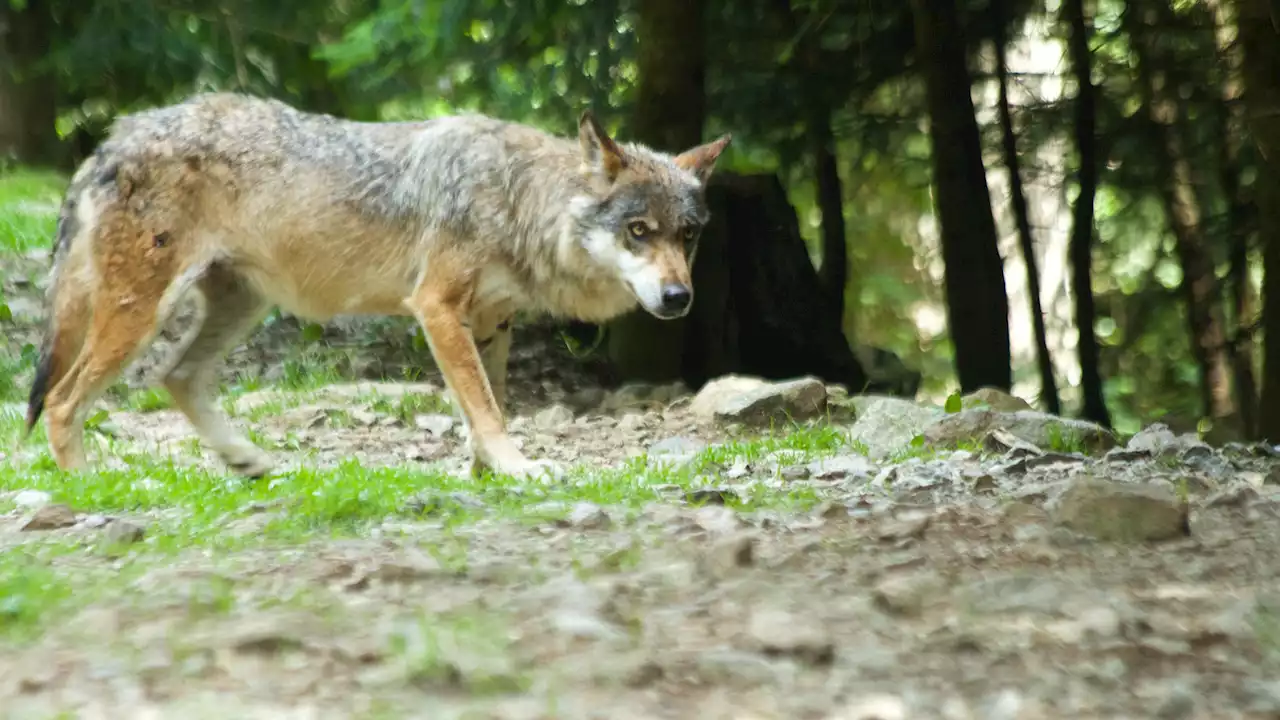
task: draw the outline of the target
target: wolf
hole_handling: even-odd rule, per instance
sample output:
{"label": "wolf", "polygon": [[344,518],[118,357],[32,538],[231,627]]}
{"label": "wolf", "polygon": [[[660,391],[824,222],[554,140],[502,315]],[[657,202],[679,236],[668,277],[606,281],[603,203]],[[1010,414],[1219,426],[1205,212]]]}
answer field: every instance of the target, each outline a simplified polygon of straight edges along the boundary
{"label": "wolf", "polygon": [[504,417],[507,362],[514,314],[520,310],[599,324],[639,307],[663,320],[685,316],[693,303],[690,269],[701,232],[710,219],[704,189],[731,135],[673,154],[612,138],[588,109],[579,116],[577,140],[475,112],[411,122],[362,122],[305,112],[278,100],[233,93],[210,93],[118,118],[97,150],[75,171],[59,212],[48,293],[49,317],[28,405],[28,433],[43,414],[55,464],[70,472],[87,468],[82,432],[89,406],[151,341],[188,292],[199,297],[200,317],[161,376],[163,384],[206,447],[236,473],[257,478],[272,471],[272,458],[233,427],[214,401],[215,378],[223,356],[246,337],[273,307],[317,322],[342,314],[415,317],[468,430],[472,469],[523,477],[564,473],[554,462],[526,457],[507,433]]}

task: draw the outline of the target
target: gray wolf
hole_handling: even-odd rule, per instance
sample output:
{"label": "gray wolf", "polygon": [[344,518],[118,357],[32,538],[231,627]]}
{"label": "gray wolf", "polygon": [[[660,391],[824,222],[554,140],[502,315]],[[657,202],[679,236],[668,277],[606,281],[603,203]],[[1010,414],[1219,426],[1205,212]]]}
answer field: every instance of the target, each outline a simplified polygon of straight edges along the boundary
{"label": "gray wolf", "polygon": [[520,476],[563,472],[554,463],[525,457],[505,429],[503,412],[512,316],[519,310],[600,323],[640,306],[659,319],[686,315],[694,298],[689,273],[700,233],[710,218],[703,191],[729,135],[674,155],[611,138],[588,110],[580,116],[577,142],[528,126],[472,113],[415,122],[365,123],[303,112],[275,100],[215,92],[117,119],[101,146],[75,172],[59,214],[49,292],[50,317],[28,406],[28,432],[44,412],[53,459],[65,471],[86,468],[83,428],[88,408],[131,360],[148,345],[186,293],[195,292],[204,311],[163,377],[163,383],[204,444],[232,469],[251,478],[270,472],[271,458],[234,428],[212,400],[217,365],[275,307],[318,322],[339,314],[411,315],[417,319],[469,432],[473,469]]}

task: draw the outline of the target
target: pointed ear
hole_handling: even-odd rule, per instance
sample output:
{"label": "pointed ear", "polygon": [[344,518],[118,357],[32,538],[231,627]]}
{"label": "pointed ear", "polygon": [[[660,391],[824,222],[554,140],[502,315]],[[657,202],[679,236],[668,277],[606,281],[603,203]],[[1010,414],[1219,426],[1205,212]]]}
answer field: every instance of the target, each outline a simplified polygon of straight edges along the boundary
{"label": "pointed ear", "polygon": [[725,134],[716,140],[690,149],[674,158],[675,163],[680,167],[693,173],[698,177],[699,181],[705,184],[711,175],[717,160],[732,138],[731,134]]}
{"label": "pointed ear", "polygon": [[586,110],[581,114],[579,124],[579,140],[583,154],[584,170],[593,173],[598,173],[611,183],[626,164],[626,159],[621,148],[611,139],[590,110]]}

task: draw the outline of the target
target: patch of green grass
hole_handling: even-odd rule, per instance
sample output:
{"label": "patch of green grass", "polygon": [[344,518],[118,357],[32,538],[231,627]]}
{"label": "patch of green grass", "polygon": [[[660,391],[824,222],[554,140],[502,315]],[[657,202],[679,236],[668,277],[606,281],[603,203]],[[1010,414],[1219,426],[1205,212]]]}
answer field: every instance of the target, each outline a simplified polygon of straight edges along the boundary
{"label": "patch of green grass", "polygon": [[[794,454],[786,462],[804,462],[853,448],[845,433],[819,422],[709,448],[681,467],[652,463],[642,456],[614,469],[585,464],[571,469],[563,483],[527,483],[503,475],[453,476],[420,467],[365,467],[354,459],[326,469],[308,463],[257,482],[144,452],[131,453],[128,445],[101,435],[107,447],[90,446],[92,469],[82,473],[60,473],[49,458],[41,428],[24,444],[40,454],[30,463],[0,459],[0,494],[26,489],[41,490],[78,511],[139,517],[147,525],[145,538],[136,544],[107,548],[93,541],[80,545],[54,545],[36,535],[24,538],[33,552],[71,554],[81,561],[112,562],[115,574],[96,591],[124,593],[127,579],[191,550],[219,554],[252,548],[295,546],[326,538],[366,536],[387,521],[441,523],[442,530],[427,550],[447,567],[464,569],[468,561],[466,533],[453,533],[482,519],[536,525],[563,519],[577,502],[590,502],[607,508],[615,522],[627,522],[654,501],[680,502],[681,490],[716,484],[724,468],[740,461],[758,461],[779,450]],[[60,572],[50,562],[6,550],[0,553],[0,610],[7,615],[0,634],[11,639],[30,638],[52,619],[102,596],[82,592],[74,573]],[[760,483],[724,499],[737,511],[807,509],[819,502],[813,490],[805,485],[771,487]],[[0,413],[0,434],[6,452],[21,448],[22,415],[16,408]],[[233,599],[232,588],[219,586],[197,598],[200,612],[217,612]],[[639,561],[634,546],[592,563],[594,569],[625,568]],[[405,413],[437,409],[406,396]],[[424,678],[432,674],[430,654],[419,657]],[[199,448],[193,437],[183,450],[194,455]],[[269,513],[267,520],[254,520],[258,512]],[[270,445],[259,435],[254,442]]]}
{"label": "patch of green grass", "polygon": [[45,543],[39,545],[9,549],[0,554],[0,641],[15,642],[29,641],[38,635],[46,618],[59,612],[73,602],[82,600],[97,584],[85,575],[55,569],[54,565],[58,558],[76,552],[76,546],[65,543]]}
{"label": "patch of green grass", "polygon": [[895,465],[914,459],[925,461],[939,459],[958,451],[966,451],[980,457],[989,454],[979,439],[971,439],[957,443],[954,448],[933,446],[926,443],[923,436],[917,436],[908,446],[889,456],[887,463]]}
{"label": "patch of green grass", "polygon": [[174,408],[174,404],[171,396],[166,390],[156,387],[146,387],[132,390],[123,385],[116,385],[115,394],[120,400],[123,407],[128,410],[145,413]]}
{"label": "patch of green grass", "polygon": [[0,175],[0,252],[25,253],[35,249],[51,247],[56,227],[56,218],[67,180],[56,173],[17,170]]}
{"label": "patch of green grass", "polygon": [[452,407],[446,398],[438,394],[406,393],[398,397],[388,397],[377,395],[367,398],[370,409],[377,413],[394,417],[403,425],[412,426],[416,416],[424,414],[452,414]]}
{"label": "patch of green grass", "polygon": [[[33,345],[27,345],[15,352],[9,351],[0,343],[0,402],[16,402],[25,400],[29,391],[29,385],[33,369],[36,363],[38,351]],[[4,298],[0,298],[1,305]]]}
{"label": "patch of green grass", "polygon": [[1087,454],[1089,450],[1082,433],[1055,425],[1051,425],[1048,429],[1049,450],[1061,453],[1078,453]]}

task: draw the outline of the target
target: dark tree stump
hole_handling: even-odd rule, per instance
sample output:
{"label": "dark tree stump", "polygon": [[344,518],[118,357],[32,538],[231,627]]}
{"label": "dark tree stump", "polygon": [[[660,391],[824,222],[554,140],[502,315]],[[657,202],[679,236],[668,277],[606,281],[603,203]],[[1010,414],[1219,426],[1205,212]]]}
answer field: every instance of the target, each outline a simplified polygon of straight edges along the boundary
{"label": "dark tree stump", "polygon": [[717,172],[707,190],[713,219],[704,234],[693,269],[695,298],[685,336],[683,371],[685,383],[695,390],[712,378],[731,371],[777,380],[809,374],[844,386],[855,393],[870,389],[866,375],[843,334],[840,317],[833,311],[800,234],[797,216],[777,175],[739,175]]}

